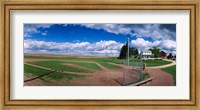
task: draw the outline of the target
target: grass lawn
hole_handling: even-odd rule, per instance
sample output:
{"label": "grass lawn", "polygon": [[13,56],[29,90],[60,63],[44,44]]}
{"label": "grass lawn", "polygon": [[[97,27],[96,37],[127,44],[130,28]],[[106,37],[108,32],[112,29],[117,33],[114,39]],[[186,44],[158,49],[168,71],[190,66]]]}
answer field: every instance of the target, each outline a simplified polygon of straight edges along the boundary
{"label": "grass lawn", "polygon": [[102,58],[76,58],[70,57],[72,58],[60,58],[56,60],[65,60],[78,61],[85,61],[98,62],[113,62],[111,63],[121,62],[125,60],[123,59],[119,59],[116,57]]}
{"label": "grass lawn", "polygon": [[47,56],[43,55],[36,56],[28,55],[24,55],[24,58],[30,58],[45,59],[51,59],[60,60],[64,60],[79,61],[86,61],[101,62],[114,62],[112,63],[124,61],[124,59],[119,59],[116,57],[101,58],[94,58],[96,57],[92,58],[93,57],[89,58],[82,58],[72,57],[74,56],[70,57],[64,57],[66,56],[60,57]]}
{"label": "grass lawn", "polygon": [[44,59],[52,59],[51,57],[45,56],[41,56],[43,55],[39,56],[34,56],[28,55],[24,55],[24,58],[31,58]]}
{"label": "grass lawn", "polygon": [[172,63],[170,61],[158,60],[144,60],[141,62],[146,63],[147,68],[148,67],[159,66],[168,64]]}
{"label": "grass lawn", "polygon": [[142,74],[142,80],[143,80],[150,77],[150,74],[146,72]]}
{"label": "grass lawn", "polygon": [[45,81],[54,80],[60,80],[64,78],[69,79],[67,80],[79,77],[81,75],[74,75],[70,74],[62,73],[57,72],[51,73],[52,71],[46,70],[39,68],[31,66],[25,64],[24,67],[24,73],[28,76],[35,76],[35,77],[49,73],[51,74],[45,75],[47,76],[40,77],[40,79]]}
{"label": "grass lawn", "polygon": [[173,66],[161,69],[164,71],[171,74],[173,77],[174,82],[176,85],[176,65]]}
{"label": "grass lawn", "polygon": [[[159,66],[168,64],[172,63],[170,61],[160,60],[156,59],[158,60],[143,60],[142,63],[146,63],[147,67]],[[137,58],[130,58],[129,63],[130,66],[140,66],[140,60]],[[128,63],[126,60],[125,64],[127,65]]]}
{"label": "grass lawn", "polygon": [[101,69],[97,64],[93,63],[79,62],[66,62],[69,63],[74,64],[84,67],[91,69],[97,70],[101,70]]}
{"label": "grass lawn", "polygon": [[[74,61],[88,61],[100,63],[112,62],[113,63],[122,62],[126,61],[125,63],[127,66],[127,60],[125,59],[119,59],[116,57],[100,58],[94,58],[96,57],[92,58],[93,57],[89,58],[81,58],[73,57],[73,56],[71,57],[67,56],[69,57],[62,56],[64,57],[59,57],[47,56],[43,55],[37,56],[26,55],[23,57],[28,58],[37,58],[52,59],[59,60]],[[147,67],[159,66],[169,64],[172,62],[161,60],[142,60],[144,61],[142,62],[147,64]],[[132,66],[139,66],[140,64],[139,59],[137,58],[130,58],[129,61],[129,65]],[[78,65],[94,69],[101,69],[96,65],[97,66],[92,66],[92,64],[90,64],[86,65],[80,62],[81,63],[77,63],[77,65]],[[62,68],[60,67],[54,67],[56,68],[54,69],[59,68],[62,70]],[[58,62],[58,60],[55,64],[58,64],[60,63],[56,63]],[[107,66],[109,64],[103,64]]]}
{"label": "grass lawn", "polygon": [[98,63],[105,67],[111,69],[122,69],[122,67],[110,64],[105,62],[100,62],[102,63]]}
{"label": "grass lawn", "polygon": [[110,58],[101,58],[89,59],[96,62],[108,62],[115,63],[125,61],[125,59],[118,59],[117,57],[114,57]]}
{"label": "grass lawn", "polygon": [[65,65],[63,65],[61,64],[65,62],[57,61],[39,61],[37,62],[28,62],[35,65],[36,65],[45,67],[54,69],[59,70],[67,71],[72,72],[78,72],[87,73],[92,71],[86,70],[85,70],[73,67]]}

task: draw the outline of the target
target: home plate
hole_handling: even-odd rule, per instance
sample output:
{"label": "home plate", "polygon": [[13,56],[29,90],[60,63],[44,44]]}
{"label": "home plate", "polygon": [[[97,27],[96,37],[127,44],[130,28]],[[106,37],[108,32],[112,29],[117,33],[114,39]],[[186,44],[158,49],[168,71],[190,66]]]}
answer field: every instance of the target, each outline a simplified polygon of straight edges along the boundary
{"label": "home plate", "polygon": [[123,86],[124,86],[136,83],[137,81],[138,83],[139,78],[137,77],[127,75],[123,78],[118,78],[114,79],[116,82]]}

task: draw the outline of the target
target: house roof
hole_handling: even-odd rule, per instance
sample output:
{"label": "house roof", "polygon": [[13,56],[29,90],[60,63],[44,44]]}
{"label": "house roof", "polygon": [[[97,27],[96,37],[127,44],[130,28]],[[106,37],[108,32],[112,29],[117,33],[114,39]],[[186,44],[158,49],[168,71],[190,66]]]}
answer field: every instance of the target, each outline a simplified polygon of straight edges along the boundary
{"label": "house roof", "polygon": [[153,55],[151,51],[147,50],[149,51],[143,51],[142,55]]}
{"label": "house roof", "polygon": [[153,53],[151,51],[147,50],[148,51],[143,51],[143,53]]}
{"label": "house roof", "polygon": [[162,51],[159,53],[165,53],[166,55],[166,52]]}

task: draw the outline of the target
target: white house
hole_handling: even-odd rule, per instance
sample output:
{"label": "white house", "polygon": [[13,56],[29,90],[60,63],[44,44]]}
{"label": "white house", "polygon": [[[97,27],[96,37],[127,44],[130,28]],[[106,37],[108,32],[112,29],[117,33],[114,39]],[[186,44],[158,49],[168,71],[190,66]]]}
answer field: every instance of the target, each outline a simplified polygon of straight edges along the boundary
{"label": "white house", "polygon": [[154,53],[153,55],[151,51],[143,51],[142,54],[142,59],[150,59],[154,58]]}

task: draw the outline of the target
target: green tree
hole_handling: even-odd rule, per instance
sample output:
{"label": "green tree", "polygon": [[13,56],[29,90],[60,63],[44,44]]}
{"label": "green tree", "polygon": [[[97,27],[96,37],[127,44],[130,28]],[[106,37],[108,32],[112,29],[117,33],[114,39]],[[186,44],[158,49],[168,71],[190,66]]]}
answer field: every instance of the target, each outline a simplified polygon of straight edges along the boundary
{"label": "green tree", "polygon": [[172,59],[173,57],[171,52],[167,57],[168,59]]}
{"label": "green tree", "polygon": [[160,56],[160,49],[157,47],[155,46],[149,49],[149,50],[153,53],[155,58],[161,57]]}
{"label": "green tree", "polygon": [[122,46],[119,57],[117,58],[121,59],[125,59],[126,58],[127,50],[127,42],[126,44]]}
{"label": "green tree", "polygon": [[138,52],[139,53],[137,48],[131,47],[130,50],[130,54],[136,56],[138,56]]}
{"label": "green tree", "polygon": [[[126,44],[122,46],[119,57],[117,58],[122,59],[126,59],[127,55],[128,51],[127,53],[128,47],[128,43],[126,43]],[[134,55],[134,56],[138,55],[138,49],[133,47],[129,47],[129,56]]]}

